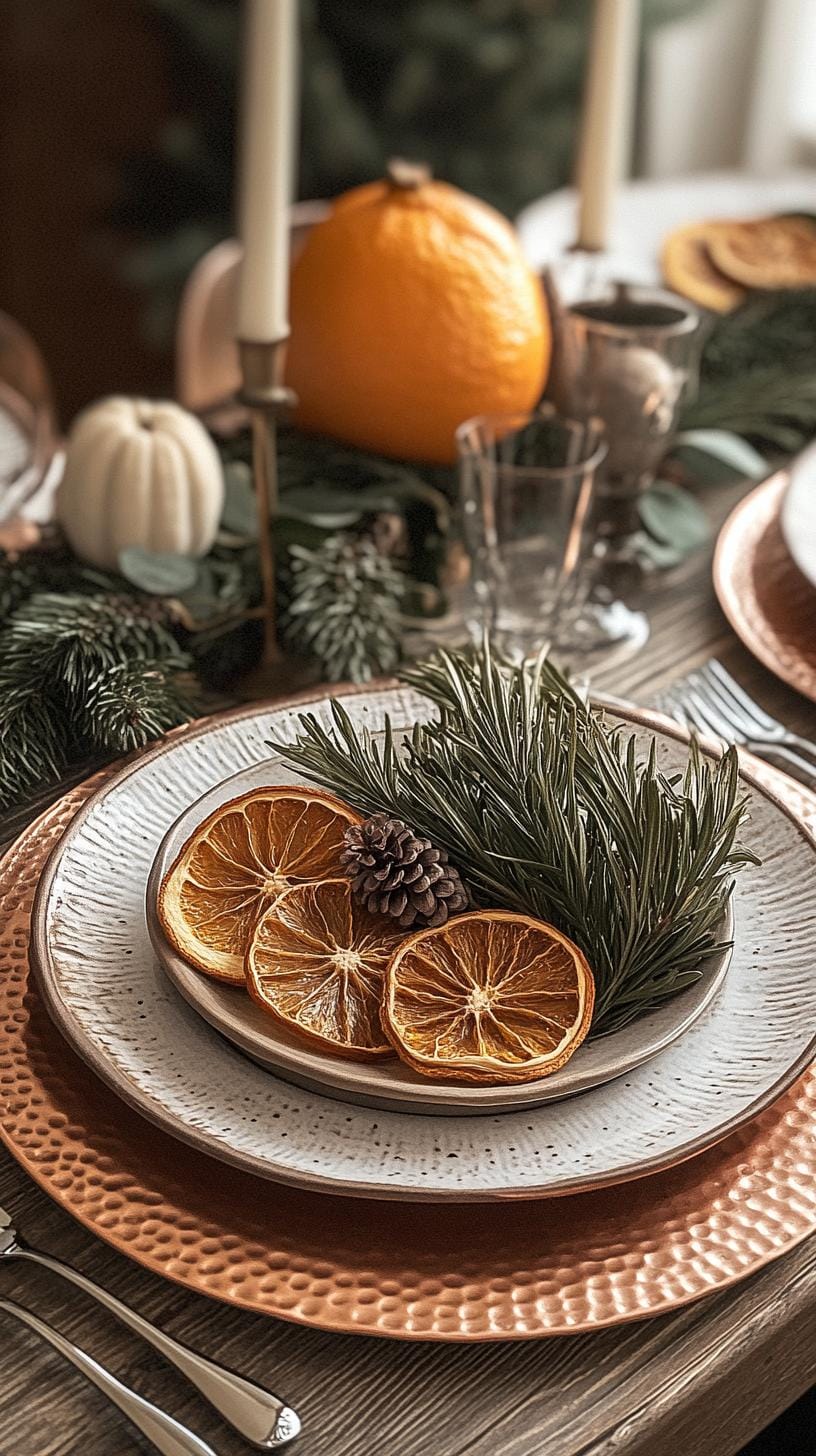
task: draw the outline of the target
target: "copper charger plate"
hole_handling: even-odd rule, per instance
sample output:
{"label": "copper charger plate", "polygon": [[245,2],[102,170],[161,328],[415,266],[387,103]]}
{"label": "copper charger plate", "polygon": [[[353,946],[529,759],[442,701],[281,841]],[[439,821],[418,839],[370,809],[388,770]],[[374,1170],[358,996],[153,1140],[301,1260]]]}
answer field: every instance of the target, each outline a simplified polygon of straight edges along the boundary
{"label": "copper charger plate", "polygon": [[61,1039],[29,978],[28,939],[32,897],[44,861],[75,812],[106,776],[102,774],[66,795],[23,834],[0,865],[0,1137],[38,1185],[94,1233],[150,1270],[227,1303],[323,1329],[414,1339],[472,1341],[525,1338],[594,1329],[667,1311],[746,1277],[816,1229],[816,1074],[808,1072],[773,1106],[717,1146],[687,1163],[624,1186],[556,1200],[497,1204],[487,1217],[480,1206],[378,1203],[303,1192],[224,1167],[144,1122],[102,1084]]}
{"label": "copper charger plate", "polygon": [[718,538],[713,567],[714,587],[724,614],[745,646],[776,676],[811,700],[816,702],[816,590],[796,566],[785,543],[780,526],[780,508],[790,480],[787,471],[780,471],[758,486],[738,504],[725,523]]}

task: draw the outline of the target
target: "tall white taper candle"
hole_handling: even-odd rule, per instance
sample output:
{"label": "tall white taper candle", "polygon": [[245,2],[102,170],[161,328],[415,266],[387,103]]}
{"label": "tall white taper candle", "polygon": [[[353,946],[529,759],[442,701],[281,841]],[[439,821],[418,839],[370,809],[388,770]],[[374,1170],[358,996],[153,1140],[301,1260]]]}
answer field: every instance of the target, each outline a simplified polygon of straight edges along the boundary
{"label": "tall white taper candle", "polygon": [[611,211],[615,192],[626,170],[631,142],[640,28],[640,0],[595,0],[583,109],[578,169],[579,219],[577,246],[589,250],[599,250],[607,246]]}
{"label": "tall white taper candle", "polygon": [[247,0],[245,19],[240,186],[240,232],[244,250],[239,282],[237,328],[238,339],[255,342],[272,342],[288,334],[289,241],[289,210],[292,197],[297,103],[297,0]]}

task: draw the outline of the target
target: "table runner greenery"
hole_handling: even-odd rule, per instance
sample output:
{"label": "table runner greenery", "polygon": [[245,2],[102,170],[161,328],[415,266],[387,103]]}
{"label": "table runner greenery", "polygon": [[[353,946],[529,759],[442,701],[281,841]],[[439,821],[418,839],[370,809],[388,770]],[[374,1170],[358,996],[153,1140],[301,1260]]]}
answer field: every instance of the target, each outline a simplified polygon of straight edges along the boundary
{"label": "table runner greenery", "polygon": [[[188,716],[213,690],[223,694],[258,659],[260,624],[245,617],[260,595],[248,438],[243,433],[221,443],[228,485],[221,532],[213,550],[202,562],[130,549],[121,555],[118,573],[99,572],[78,562],[58,539],[24,554],[0,553],[0,807],[7,806],[63,773],[70,763],[90,757],[110,757],[143,744]],[[313,661],[315,678],[360,681],[393,671],[401,655],[404,614],[428,618],[429,631],[446,604],[442,576],[455,492],[455,471],[383,459],[289,429],[281,440],[281,503],[276,538],[283,635],[289,652]],[[816,433],[816,376],[812,348],[816,319],[816,290],[758,298],[733,315],[713,322],[704,348],[700,397],[686,410],[681,443],[657,487],[643,499],[641,544],[647,567],[671,566],[705,542],[709,528],[700,505],[706,480],[761,475],[769,466],[756,447],[773,454],[797,449]],[[694,483],[694,496],[677,482]]]}

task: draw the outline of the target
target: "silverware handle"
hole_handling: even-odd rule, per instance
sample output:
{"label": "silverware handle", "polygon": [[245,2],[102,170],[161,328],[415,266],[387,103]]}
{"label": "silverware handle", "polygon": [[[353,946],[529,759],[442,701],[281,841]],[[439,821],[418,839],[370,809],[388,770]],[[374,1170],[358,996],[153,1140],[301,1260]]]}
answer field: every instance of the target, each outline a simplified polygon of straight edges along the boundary
{"label": "silverware handle", "polygon": [[262,1449],[270,1450],[282,1447],[299,1433],[300,1423],[296,1413],[263,1387],[191,1349],[164,1332],[67,1263],[41,1251],[22,1245],[14,1252],[53,1271],[83,1290],[168,1360],[246,1441]]}
{"label": "silverware handle", "polygon": [[162,1456],[217,1456],[212,1448],[181,1423],[124,1384],[86,1352],[27,1310],[9,1300],[1,1299],[0,1308],[33,1330],[76,1368],[125,1415],[128,1419],[153,1445]]}
{"label": "silverware handle", "polygon": [[785,746],[790,747],[806,759],[812,771],[816,774],[816,744],[798,734],[790,732],[785,739]]}
{"label": "silverware handle", "polygon": [[758,755],[771,761],[775,760],[795,771],[794,776],[807,787],[811,789],[816,788],[816,763],[805,759],[786,744],[757,739],[749,741],[749,745]]}

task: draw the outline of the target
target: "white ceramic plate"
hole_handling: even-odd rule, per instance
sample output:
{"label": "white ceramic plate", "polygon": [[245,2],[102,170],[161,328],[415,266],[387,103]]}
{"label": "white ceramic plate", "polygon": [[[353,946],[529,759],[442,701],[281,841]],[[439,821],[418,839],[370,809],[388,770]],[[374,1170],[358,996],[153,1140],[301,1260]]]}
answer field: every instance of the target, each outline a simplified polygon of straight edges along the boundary
{"label": "white ceramic plate", "polygon": [[795,564],[810,583],[816,586],[816,445],[811,445],[794,458],[789,467],[789,483],[782,502],[780,517],[780,524],[783,537]]}
{"label": "white ceramic plate", "polygon": [[[608,246],[598,260],[610,277],[647,284],[661,281],[660,250],[667,233],[687,223],[715,218],[741,218],[816,209],[816,179],[811,168],[796,168],[772,177],[741,172],[706,172],[660,179],[649,177],[626,182],[616,189]],[[533,266],[540,269],[571,250],[577,237],[579,201],[577,189],[564,187],[526,206],[515,221],[524,251]]]}
{"label": "white ceramic plate", "polygon": [[[731,966],[718,995],[685,1034],[655,1058],[603,1087],[534,1109],[471,1117],[431,1117],[413,1113],[376,1111],[296,1087],[256,1065],[224,1040],[178,995],[153,954],[145,921],[145,890],[151,865],[166,832],[186,807],[228,776],[267,759],[266,739],[293,730],[298,706],[241,709],[179,734],[124,769],[88,801],[55,851],[41,880],[34,912],[34,957],[47,1004],[65,1035],[104,1080],[141,1113],[201,1150],[260,1175],[337,1193],[400,1198],[475,1200],[549,1196],[623,1180],[673,1164],[722,1137],[779,1095],[811,1058],[816,1020],[814,853],[809,839],[776,801],[750,785],[751,840],[765,863],[740,875],[735,897],[736,940]],[[396,724],[413,722],[427,707],[406,689],[376,689],[342,695],[351,717],[379,732],[388,711]],[[679,768],[686,758],[682,741],[660,732],[658,756],[665,769]],[[328,698],[315,698],[309,708],[328,723]],[[651,717],[641,712],[631,718],[646,734]]]}
{"label": "white ceramic plate", "polygon": [[[710,958],[701,979],[688,990],[616,1034],[584,1043],[561,1070],[537,1082],[506,1086],[471,1086],[423,1078],[397,1058],[367,1064],[320,1052],[280,1027],[243,989],[221,983],[195,970],[169,945],[162,932],[156,909],[160,883],[193,831],[217,806],[263,785],[306,782],[275,758],[242,772],[216,786],[182,814],[163,839],[149,877],[146,898],[147,927],[157,956],[177,989],[205,1020],[260,1064],[303,1087],[385,1110],[424,1112],[439,1115],[465,1115],[533,1107],[609,1082],[651,1058],[685,1031],[703,1011],[721,983],[730,961],[730,950]],[[733,916],[729,913],[721,938],[725,942],[733,938]]]}

